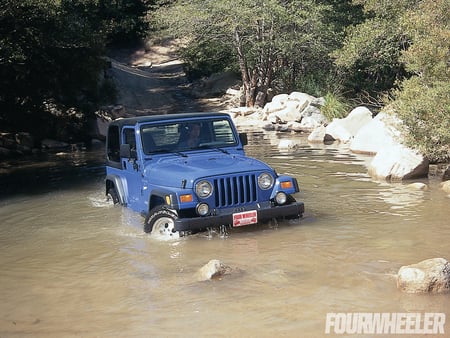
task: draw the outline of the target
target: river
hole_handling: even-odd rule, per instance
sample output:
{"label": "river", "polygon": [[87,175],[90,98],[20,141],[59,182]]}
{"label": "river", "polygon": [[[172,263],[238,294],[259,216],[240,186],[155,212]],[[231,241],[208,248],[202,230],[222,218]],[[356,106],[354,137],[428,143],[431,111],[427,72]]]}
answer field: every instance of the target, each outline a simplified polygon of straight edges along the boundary
{"label": "river", "polygon": [[[404,184],[391,184],[375,181],[368,176],[364,165],[368,157],[354,155],[336,145],[308,145],[305,136],[268,133],[250,133],[247,154],[266,161],[279,172],[295,175],[302,191],[295,197],[305,203],[306,211],[303,220],[282,222],[231,230],[227,237],[213,232],[194,235],[174,241],[159,241],[143,233],[141,216],[125,208],[109,205],[104,198],[103,150],[48,155],[43,162],[34,163],[22,162],[8,163],[9,168],[15,168],[16,175],[2,176],[0,199],[0,264],[1,268],[0,337],[325,337],[326,313],[447,313],[446,334],[450,331],[450,295],[414,295],[401,293],[396,287],[395,275],[400,267],[434,257],[450,258],[449,196],[439,188],[440,181],[433,177],[424,181],[429,187],[427,191],[413,189]],[[211,259],[218,259],[235,270],[219,280],[197,282],[194,276],[196,271]],[[293,138],[300,146],[290,151],[277,149],[280,138]]]}

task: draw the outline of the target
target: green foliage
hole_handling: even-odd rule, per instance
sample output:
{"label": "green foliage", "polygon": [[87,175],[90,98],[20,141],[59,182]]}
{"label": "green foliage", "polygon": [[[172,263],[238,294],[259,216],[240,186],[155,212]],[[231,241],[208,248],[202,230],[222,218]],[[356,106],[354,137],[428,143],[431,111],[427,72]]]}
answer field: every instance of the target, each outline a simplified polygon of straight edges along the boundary
{"label": "green foliage", "polygon": [[370,95],[381,96],[390,90],[392,99],[388,102],[403,121],[405,138],[408,145],[416,149],[433,160],[442,160],[450,158],[450,114],[449,85],[450,81],[449,58],[450,34],[449,26],[450,20],[450,3],[445,0],[401,0],[397,1],[379,0],[354,0],[358,4],[363,5],[367,20],[360,24],[349,28],[347,37],[342,48],[333,53],[336,64],[345,76],[347,86],[352,87],[356,93],[361,90],[368,91]]}
{"label": "green foliage", "polygon": [[[329,52],[339,46],[344,26],[350,22],[358,22],[361,18],[361,5],[353,6],[350,1],[296,1],[282,2],[274,0],[255,2],[250,0],[237,2],[229,0],[213,1],[186,0],[175,1],[169,6],[163,6],[154,17],[157,23],[167,28],[174,36],[187,39],[189,52],[184,54],[190,72],[206,75],[211,71],[222,69],[239,69],[247,95],[247,105],[254,105],[256,96],[263,98],[268,89],[278,92],[298,90],[298,85],[304,83],[305,78],[314,82],[307,85],[319,87],[327,83],[318,73],[330,74],[333,66]],[[220,49],[222,57],[218,57]]]}
{"label": "green foliage", "polygon": [[43,102],[50,99],[69,107],[89,108],[85,103],[92,104],[95,98],[98,75],[103,63],[98,57],[102,50],[102,39],[83,17],[83,13],[67,11],[63,1],[59,4],[50,0],[29,0],[22,2],[8,0],[3,2],[0,8],[0,93],[0,118],[4,125],[13,128],[30,130],[43,125],[49,117]]}
{"label": "green foliage", "polygon": [[364,90],[374,94],[386,91],[393,87],[396,81],[403,79],[407,74],[399,58],[403,49],[409,44],[402,31],[395,22],[390,19],[376,18],[372,18],[367,20],[363,23],[349,29],[347,37],[342,48],[335,51],[331,54],[336,58],[335,63],[341,70],[346,80],[346,86],[352,89],[355,93]]}
{"label": "green foliage", "polygon": [[237,65],[235,58],[230,49],[216,41],[194,41],[181,50],[181,56],[185,61],[184,68],[185,72],[190,80],[196,79],[216,73],[230,70],[238,73]]}
{"label": "green foliage", "polygon": [[332,121],[334,117],[335,118],[343,118],[347,116],[350,111],[350,105],[346,101],[341,95],[335,94],[329,92],[324,95],[325,105],[321,109],[322,114],[326,117],[328,121]]}
{"label": "green foliage", "polygon": [[[78,115],[75,122],[84,121],[93,113],[101,103],[111,99],[116,95],[111,83],[99,81],[105,68],[105,62],[102,57],[107,44],[141,37],[148,30],[144,18],[149,1],[141,0],[108,1],[104,0],[5,0],[0,3],[0,123],[4,129],[33,131],[51,136],[52,130],[47,129],[55,125],[51,120]],[[82,114],[73,114],[74,109]],[[81,115],[85,117],[80,120]]]}
{"label": "green foliage", "polygon": [[423,0],[418,6],[405,12],[400,21],[401,27],[411,37],[412,45],[407,50],[403,52],[401,59],[405,64],[407,70],[427,81],[441,80],[445,81],[449,79],[450,75],[449,59],[450,39],[450,2],[443,0]]}
{"label": "green foliage", "polygon": [[402,54],[401,58],[407,69],[415,75],[409,79],[405,80],[400,84],[400,88],[393,93],[394,98],[391,104],[404,123],[406,141],[408,145],[418,150],[433,161],[441,161],[450,159],[450,76],[449,57],[450,35],[450,2],[443,0],[423,0],[417,8],[411,9],[404,14],[401,21],[402,27],[411,36],[412,42],[411,47]]}
{"label": "green foliage", "polygon": [[110,1],[103,0],[98,3],[95,19],[104,22],[107,30],[107,39],[109,44],[125,44],[138,41],[147,35],[149,27],[146,17],[149,6],[154,2],[147,0],[122,0]]}
{"label": "green foliage", "polygon": [[[184,56],[191,72],[202,74],[228,68],[240,70],[247,97],[247,105],[254,105],[256,97],[264,97],[269,89],[279,92],[296,89],[297,81],[306,76],[316,79],[313,75],[316,71],[330,70],[332,63],[328,53],[338,45],[343,31],[342,22],[348,22],[349,17],[335,13],[335,8],[353,8],[349,1],[288,1],[266,0],[258,2],[247,0],[237,2],[230,0],[212,1],[190,0],[179,0],[160,8],[153,17],[155,26],[166,28],[173,36],[186,39],[189,44]],[[333,20],[337,14],[339,19]]]}
{"label": "green foliage", "polygon": [[450,81],[436,81],[432,86],[423,83],[419,77],[414,77],[403,82],[401,89],[394,92],[395,100],[391,103],[396,112],[403,122],[406,142],[407,145],[417,150],[422,154],[426,156],[432,161],[445,161],[450,159]]}

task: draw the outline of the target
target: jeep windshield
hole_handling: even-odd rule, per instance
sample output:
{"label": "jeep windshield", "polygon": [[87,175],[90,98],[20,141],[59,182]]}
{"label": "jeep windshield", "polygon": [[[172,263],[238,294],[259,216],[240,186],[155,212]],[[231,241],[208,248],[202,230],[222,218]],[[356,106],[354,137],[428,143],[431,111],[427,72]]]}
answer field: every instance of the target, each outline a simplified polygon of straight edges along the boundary
{"label": "jeep windshield", "polygon": [[200,149],[218,149],[223,152],[222,147],[236,146],[238,141],[229,120],[225,119],[198,119],[189,121],[171,122],[142,125],[140,130],[143,150],[146,155],[158,153],[177,153]]}

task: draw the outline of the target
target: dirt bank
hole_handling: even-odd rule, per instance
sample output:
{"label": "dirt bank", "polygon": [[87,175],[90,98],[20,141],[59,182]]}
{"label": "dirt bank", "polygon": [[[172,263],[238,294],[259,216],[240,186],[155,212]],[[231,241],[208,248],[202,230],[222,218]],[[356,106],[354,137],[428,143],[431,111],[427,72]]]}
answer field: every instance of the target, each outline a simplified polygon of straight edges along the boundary
{"label": "dirt bank", "polygon": [[168,114],[182,112],[220,110],[224,109],[224,105],[219,98],[201,99],[193,96],[191,92],[192,85],[187,79],[183,69],[183,64],[178,55],[180,44],[175,41],[167,41],[150,46],[128,49],[115,50],[110,53],[111,67],[109,74],[112,78],[118,90],[118,98],[116,104],[124,107],[120,114],[127,116],[154,114]]}

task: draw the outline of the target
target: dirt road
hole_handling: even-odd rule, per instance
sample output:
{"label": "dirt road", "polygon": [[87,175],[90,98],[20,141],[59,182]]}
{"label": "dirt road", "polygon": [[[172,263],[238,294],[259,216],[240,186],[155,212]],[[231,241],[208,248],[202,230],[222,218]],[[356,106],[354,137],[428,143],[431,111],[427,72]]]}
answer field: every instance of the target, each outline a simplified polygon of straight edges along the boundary
{"label": "dirt road", "polygon": [[126,116],[157,114],[169,114],[179,112],[205,111],[212,108],[208,101],[196,99],[191,93],[188,81],[183,70],[183,65],[177,54],[177,44],[169,43],[164,45],[154,46],[149,49],[121,50],[111,53],[111,67],[110,74],[118,90],[117,104],[124,107]]}

